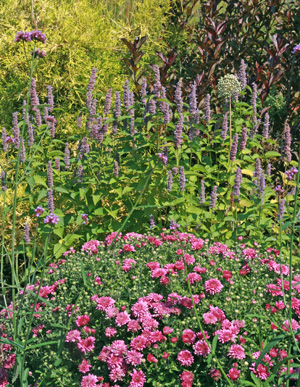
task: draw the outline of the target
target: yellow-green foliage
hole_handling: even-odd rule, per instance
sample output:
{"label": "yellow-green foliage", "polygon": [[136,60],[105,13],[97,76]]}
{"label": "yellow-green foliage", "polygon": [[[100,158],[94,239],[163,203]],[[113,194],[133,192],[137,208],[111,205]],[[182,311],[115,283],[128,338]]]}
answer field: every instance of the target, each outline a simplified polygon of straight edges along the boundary
{"label": "yellow-green foliage", "polygon": [[38,29],[44,32],[48,40],[47,44],[41,44],[37,46],[47,52],[46,59],[41,59],[35,76],[39,95],[42,103],[46,94],[46,85],[54,86],[55,104],[65,110],[55,113],[59,125],[57,131],[58,136],[63,133],[74,133],[76,118],[81,106],[85,106],[85,93],[76,89],[86,89],[92,66],[98,69],[97,91],[104,93],[111,87],[115,90],[120,90],[127,76],[124,64],[120,59],[126,55],[127,49],[120,40],[122,37],[132,41],[136,36],[148,36],[148,42],[144,45],[145,56],[141,65],[147,68],[149,61],[155,62],[155,52],[163,49],[164,39],[166,33],[163,27],[169,7],[169,0],[6,0],[1,0],[0,19],[0,125],[10,129],[13,111],[20,110],[27,89],[28,77],[26,70],[26,62],[21,43],[15,43],[14,38],[17,31]]}

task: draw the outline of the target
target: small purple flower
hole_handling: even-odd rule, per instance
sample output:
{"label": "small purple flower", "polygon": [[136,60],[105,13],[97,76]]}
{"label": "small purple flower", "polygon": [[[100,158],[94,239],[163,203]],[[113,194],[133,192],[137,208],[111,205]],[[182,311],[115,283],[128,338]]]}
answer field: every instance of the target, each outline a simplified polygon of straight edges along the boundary
{"label": "small purple flower", "polygon": [[115,161],[114,164],[114,173],[115,177],[118,177],[119,173],[119,166],[117,161]]}
{"label": "small purple flower", "polygon": [[30,122],[28,125],[28,142],[30,149],[34,144],[34,131],[33,126]]}
{"label": "small purple flower", "polygon": [[6,189],[6,185],[5,182],[6,184],[6,179],[5,172],[3,171],[1,171],[1,188],[3,192],[6,191],[7,187]]}
{"label": "small purple flower", "polygon": [[217,195],[217,190],[218,186],[214,186],[211,194],[210,208],[214,208],[216,207]]}
{"label": "small purple flower", "polygon": [[151,229],[155,228],[155,224],[154,217],[151,213],[150,218],[150,229]]}
{"label": "small purple flower", "polygon": [[[98,101],[96,98],[92,100],[92,102],[90,110],[90,115],[93,116],[95,116],[97,113],[97,105]],[[93,120],[94,117],[92,117]]]}
{"label": "small purple flower", "polygon": [[79,165],[78,170],[78,182],[83,182],[83,178],[84,172],[83,165]]}
{"label": "small purple flower", "polygon": [[267,166],[266,171],[267,176],[271,176],[271,166],[270,162]]}
{"label": "small purple flower", "polygon": [[180,228],[180,224],[179,224],[172,219],[171,218],[170,225],[170,230],[172,230],[172,231],[177,229]]}
{"label": "small purple flower", "polygon": [[241,196],[240,195],[240,188],[242,181],[242,170],[238,167],[237,167],[235,176],[234,185],[233,195],[237,197]]}
{"label": "small purple flower", "polygon": [[31,105],[34,111],[39,104],[39,101],[36,90],[36,83],[34,78],[32,78],[31,83],[30,96],[31,94]]}
{"label": "small purple flower", "polygon": [[246,66],[245,62],[242,58],[241,62],[239,74],[239,82],[240,80],[242,90],[244,90],[247,84],[247,81]]}
{"label": "small purple flower", "polygon": [[49,110],[51,113],[54,107],[54,103],[53,88],[52,86],[48,85],[47,88],[47,92],[48,90],[47,96],[48,104],[50,105]]}
{"label": "small purple flower", "polygon": [[300,43],[294,47],[293,50],[293,54],[297,54],[295,53],[300,52]]}
{"label": "small purple flower", "polygon": [[221,135],[222,138],[225,142],[226,138],[228,129],[228,116],[229,112],[228,111],[224,114],[223,119]]}
{"label": "small purple flower", "polygon": [[53,193],[53,191],[54,190],[50,189],[48,191],[48,208],[50,213],[53,213],[54,209]]}
{"label": "small purple flower", "polygon": [[60,218],[52,213],[48,214],[44,220],[44,223],[47,224],[57,224],[60,220]]}
{"label": "small purple flower", "polygon": [[179,179],[180,191],[183,192],[184,192],[185,188],[185,183],[186,179],[185,178],[185,173],[184,168],[182,165],[180,168],[180,175]]}
{"label": "small purple flower", "polygon": [[47,54],[45,51],[41,50],[39,48],[35,49],[35,50],[31,52],[31,55],[36,57],[37,58],[45,58]]}
{"label": "small purple flower", "polygon": [[173,177],[172,172],[170,169],[168,172],[168,182],[167,191],[170,192],[171,192],[173,181]]}
{"label": "small purple flower", "polygon": [[204,118],[206,122],[209,122],[211,118],[211,114],[210,101],[211,97],[210,94],[207,94],[205,98],[204,104],[205,108],[205,114]]}
{"label": "small purple flower", "polygon": [[34,40],[39,41],[43,43],[47,42],[46,41],[46,37],[45,34],[38,30],[35,30],[30,32],[31,40]]}
{"label": "small purple flower", "polygon": [[242,132],[240,145],[240,149],[241,151],[246,149],[247,139],[247,127],[243,127]]}
{"label": "small purple flower", "polygon": [[159,66],[155,65],[154,64],[152,68],[155,73],[155,79],[153,87],[154,85],[154,93],[158,99],[160,97],[160,93],[162,85],[161,86],[160,77],[160,73]]}
{"label": "small purple flower", "polygon": [[43,210],[45,209],[39,206],[34,210],[36,214],[36,217],[38,217],[43,214],[45,210]]}
{"label": "small purple flower", "polygon": [[286,120],[285,125],[285,141],[283,149],[283,160],[288,162],[289,163],[290,163],[292,158],[291,149],[291,137],[290,128]]}
{"label": "small purple flower", "polygon": [[203,180],[201,180],[201,185],[200,200],[200,204],[202,204],[206,201],[205,192],[205,181]]}
{"label": "small purple flower", "polygon": [[86,225],[87,223],[88,225],[88,215],[86,214],[81,214],[82,219],[84,222],[82,223]]}
{"label": "small purple flower", "polygon": [[183,122],[183,115],[181,112],[179,115],[179,119],[174,132],[174,140],[176,148],[180,148],[181,146],[182,140]]}
{"label": "small purple flower", "polygon": [[253,117],[253,123],[256,124],[257,120],[257,109],[256,105],[257,95],[257,86],[254,82],[253,85],[253,87],[251,103],[253,108],[253,114],[252,119]]}
{"label": "small purple flower", "polygon": [[150,114],[153,115],[156,113],[156,100],[154,98],[150,98],[152,99],[150,100],[148,105]]}
{"label": "small purple flower", "polygon": [[114,112],[114,116],[115,118],[119,118],[121,115],[121,105],[120,94],[117,90],[116,95],[115,105]]}
{"label": "small purple flower", "polygon": [[231,146],[230,155],[230,161],[234,161],[236,157],[238,145],[238,134],[236,134],[233,139],[232,148]]}
{"label": "small purple flower", "polygon": [[195,115],[197,112],[197,92],[196,94],[197,87],[195,83],[191,86],[191,92],[189,96],[189,112],[193,115]]}
{"label": "small purple flower", "polygon": [[60,171],[60,160],[57,156],[55,159],[55,167],[57,171]]}
{"label": "small purple flower", "polygon": [[30,231],[29,226],[26,222],[24,225],[24,239],[26,243],[26,244],[30,244]]}
{"label": "small purple flower", "polygon": [[146,105],[147,102],[145,96],[146,98],[147,92],[147,82],[146,78],[143,78],[142,80],[141,93],[140,91],[142,99],[141,101],[143,105]]}
{"label": "small purple flower", "polygon": [[182,83],[181,79],[177,82],[175,93],[175,97],[174,97],[177,107],[177,109],[178,113],[182,113],[183,106],[182,93]]}
{"label": "small purple flower", "polygon": [[51,137],[54,138],[55,136],[55,125],[57,122],[54,116],[46,116],[45,119],[45,121],[50,123],[50,129]]}
{"label": "small purple flower", "polygon": [[[37,108],[33,111],[35,111],[36,124],[39,128],[42,124],[42,119],[40,110]],[[50,134],[51,132],[51,125],[50,127]]]}
{"label": "small purple flower", "polygon": [[11,115],[13,115],[13,128],[15,148],[18,149],[20,145],[20,131],[18,125],[18,112],[15,112]]}
{"label": "small purple flower", "polygon": [[25,100],[23,100],[22,118],[24,121],[25,119],[25,114],[26,116],[26,123],[28,126],[29,122],[29,115],[27,110],[27,114],[26,111],[27,101]]}
{"label": "small purple flower", "polygon": [[112,88],[110,88],[107,93],[105,98],[105,102],[104,107],[103,114],[106,115],[109,113],[111,106],[112,90]]}
{"label": "small purple flower", "polygon": [[259,198],[261,198],[261,203],[264,204],[264,200],[265,184],[265,175],[262,171],[259,178],[259,188],[258,190]]}
{"label": "small purple flower", "polygon": [[263,129],[263,133],[262,133],[264,138],[267,139],[268,139],[269,131],[269,115],[270,114],[266,113],[264,119]]}
{"label": "small purple flower", "polygon": [[167,166],[165,165],[167,165],[168,157],[162,153],[158,153],[158,156],[161,161],[162,161],[163,165]]}

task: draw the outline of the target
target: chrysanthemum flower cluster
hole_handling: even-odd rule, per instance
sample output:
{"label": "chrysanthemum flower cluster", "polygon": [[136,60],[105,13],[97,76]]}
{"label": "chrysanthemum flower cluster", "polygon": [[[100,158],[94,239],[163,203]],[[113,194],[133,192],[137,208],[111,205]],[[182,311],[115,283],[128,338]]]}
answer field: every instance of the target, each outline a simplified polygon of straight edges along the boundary
{"label": "chrysanthemum flower cluster", "polygon": [[[283,301],[283,292],[289,293],[289,267],[278,262],[278,250],[270,248],[261,253],[247,238],[240,238],[237,246],[230,248],[225,244],[215,243],[211,245],[195,235],[173,231],[150,236],[134,233],[122,234],[112,233],[104,241],[92,240],[84,244],[80,253],[71,248],[65,259],[49,264],[49,269],[42,283],[39,279],[20,292],[20,296],[27,295],[15,303],[18,311],[22,299],[22,308],[30,310],[34,307],[34,317],[30,340],[34,344],[55,340],[62,335],[58,327],[71,325],[64,332],[64,345],[60,356],[62,363],[57,368],[65,377],[60,386],[74,383],[83,387],[109,386],[118,387],[142,387],[152,383],[158,372],[164,385],[171,377],[175,386],[191,387],[199,382],[206,383],[209,376],[212,386],[224,377],[214,362],[206,362],[212,356],[221,359],[227,377],[242,386],[244,380],[252,380],[251,373],[262,381],[268,380],[279,361],[288,356],[283,340],[265,354],[262,363],[255,367],[255,361],[263,350],[256,334],[258,328],[264,340],[273,333],[289,331],[288,310]],[[57,345],[53,349],[42,346],[27,361],[34,381],[39,380],[40,373],[57,359]],[[300,339],[296,332],[299,328],[300,308],[300,276],[292,272],[292,315],[291,328],[296,334],[296,341]],[[15,364],[15,350],[9,342],[2,347],[4,359],[0,375],[0,383],[8,382],[12,377]],[[12,320],[12,304],[0,311],[1,336],[11,341],[12,335],[8,322]],[[201,330],[194,316],[194,305],[197,310],[201,324]],[[33,305],[33,297],[37,292],[39,296],[38,304]],[[213,339],[217,341],[216,352],[212,353]],[[192,298],[188,291],[188,280],[192,290]],[[262,314],[265,318],[257,325]],[[291,365],[290,374],[296,370]],[[280,272],[284,278],[281,284]],[[44,360],[44,353],[49,360]]]}

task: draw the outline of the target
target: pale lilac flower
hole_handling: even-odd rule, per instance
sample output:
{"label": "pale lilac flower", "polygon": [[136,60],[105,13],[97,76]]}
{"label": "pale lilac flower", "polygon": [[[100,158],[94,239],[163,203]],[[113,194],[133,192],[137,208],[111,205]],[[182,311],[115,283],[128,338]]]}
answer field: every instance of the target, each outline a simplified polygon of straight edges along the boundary
{"label": "pale lilac flower", "polygon": [[36,79],[32,78],[31,85],[30,93],[31,97],[31,106],[33,107],[33,111],[39,105],[39,101],[36,90],[36,85],[35,80]]}
{"label": "pale lilac flower", "polygon": [[180,190],[182,193],[185,189],[185,180],[186,182],[184,168],[182,165],[180,168],[180,175],[179,180]]}
{"label": "pale lilac flower", "polygon": [[288,162],[289,163],[290,163],[292,158],[291,151],[291,137],[290,128],[286,120],[285,125],[285,141],[283,151],[283,160]]}
{"label": "pale lilac flower", "polygon": [[26,159],[25,150],[26,152],[25,145],[25,140],[23,139],[22,141],[20,153],[20,159],[22,163],[25,163]]}
{"label": "pale lilac flower", "polygon": [[26,222],[24,225],[24,239],[26,243],[26,244],[30,244],[30,233],[29,226]]}
{"label": "pale lilac flower", "polygon": [[266,139],[268,139],[269,133],[269,114],[267,113],[265,113],[263,128],[263,137]]}
{"label": "pale lilac flower", "polygon": [[228,111],[224,114],[223,119],[221,135],[222,138],[225,142],[226,138],[228,129],[228,116],[229,112]]}
{"label": "pale lilac flower", "polygon": [[252,97],[251,102],[253,109],[253,114],[252,119],[253,117],[253,123],[256,124],[257,122],[257,109],[256,105],[257,95],[257,86],[254,82],[253,84]]}
{"label": "pale lilac flower", "polygon": [[3,192],[6,191],[7,187],[6,189],[6,185],[5,182],[6,184],[6,179],[5,172],[3,171],[1,171],[1,188]]}
{"label": "pale lilac flower", "polygon": [[240,80],[242,90],[244,90],[247,84],[247,80],[246,67],[247,67],[245,62],[242,58],[241,62],[239,74],[239,82]]}
{"label": "pale lilac flower", "polygon": [[15,148],[18,149],[20,145],[20,131],[18,125],[18,112],[15,112],[11,115],[13,115],[13,128],[14,138]]}
{"label": "pale lilac flower", "polygon": [[14,41],[17,42],[23,41],[26,42],[30,42],[31,40],[31,34],[30,32],[20,31],[16,33]]}
{"label": "pale lilac flower", "polygon": [[265,183],[265,176],[263,172],[260,174],[259,183],[259,189],[258,194],[259,192],[259,198],[261,198],[262,205],[264,203],[264,199]]}
{"label": "pale lilac flower", "polygon": [[180,228],[180,224],[178,224],[175,220],[171,219],[170,224],[170,230],[173,230],[171,231],[178,229],[176,228]]}
{"label": "pale lilac flower", "polygon": [[205,192],[205,181],[203,180],[201,180],[201,185],[200,200],[200,204],[202,204],[206,201]]}
{"label": "pale lilac flower", "polygon": [[210,101],[211,97],[210,94],[207,94],[205,98],[205,105],[204,103],[205,109],[205,114],[204,118],[206,122],[209,122],[211,118],[211,116]]}
{"label": "pale lilac flower", "polygon": [[183,121],[183,116],[181,112],[179,115],[179,119],[174,132],[174,140],[176,148],[180,148],[181,147],[182,139]]}
{"label": "pale lilac flower", "polygon": [[31,41],[32,40],[34,40],[39,41],[43,43],[47,42],[46,41],[46,37],[44,33],[41,33],[43,32],[38,30],[34,30],[30,32]]}
{"label": "pale lilac flower", "polygon": [[87,223],[88,225],[88,215],[86,214],[81,214],[81,217],[84,222],[82,223],[86,225]]}
{"label": "pale lilac flower", "polygon": [[180,79],[177,84],[175,92],[175,94],[174,98],[177,106],[177,109],[178,113],[182,113],[183,106],[182,93],[182,83],[181,79]]}
{"label": "pale lilac flower", "polygon": [[242,181],[242,170],[238,167],[237,167],[235,176],[234,185],[233,195],[237,197],[241,196],[240,195],[240,188]]}
{"label": "pale lilac flower", "polygon": [[230,152],[230,161],[234,161],[236,157],[238,145],[238,134],[235,134],[234,138],[233,139],[232,146]]}
{"label": "pale lilac flower", "polygon": [[107,93],[105,99],[105,101],[103,113],[105,115],[109,114],[111,106],[112,90],[112,88],[110,88]]}
{"label": "pale lilac flower", "polygon": [[30,149],[34,144],[34,131],[33,126],[30,122],[28,125],[28,142]]}
{"label": "pale lilac flower", "polygon": [[58,172],[60,169],[60,160],[57,156],[55,159],[55,167]]}
{"label": "pale lilac flower", "polygon": [[155,226],[154,216],[151,214],[150,217],[150,229],[153,229]]}
{"label": "pale lilac flower", "polygon": [[37,58],[45,58],[47,54],[45,51],[41,50],[38,48],[35,49],[35,50],[31,52],[31,55],[36,57]]}
{"label": "pale lilac flower", "polygon": [[171,192],[173,181],[172,171],[170,169],[168,172],[168,182],[167,191],[170,192]]}
{"label": "pale lilac flower", "polygon": [[278,219],[281,220],[283,219],[283,217],[285,210],[285,199],[281,199],[279,204],[278,215]]}
{"label": "pale lilac flower", "polygon": [[154,93],[158,99],[159,97],[160,99],[160,93],[162,85],[161,86],[160,77],[160,71],[158,66],[157,65],[153,65],[152,68],[155,73],[155,77],[154,86]]}
{"label": "pale lilac flower", "polygon": [[54,190],[50,189],[48,191],[48,204],[49,212],[52,213],[54,212],[54,206],[53,195],[53,191]]}
{"label": "pale lilac flower", "polygon": [[148,104],[149,111],[151,115],[154,115],[156,112],[156,100],[153,98],[151,98]]}
{"label": "pale lilac flower", "polygon": [[214,185],[211,195],[210,208],[214,208],[216,207],[217,195],[217,188],[219,187],[215,186]]}
{"label": "pale lilac flower", "polygon": [[67,142],[65,145],[65,157],[64,155],[65,168],[68,169],[70,168],[70,151],[68,147],[69,145]]}
{"label": "pale lilac flower", "polygon": [[295,53],[300,52],[300,43],[294,47],[292,52],[294,53],[292,54],[297,54]]}

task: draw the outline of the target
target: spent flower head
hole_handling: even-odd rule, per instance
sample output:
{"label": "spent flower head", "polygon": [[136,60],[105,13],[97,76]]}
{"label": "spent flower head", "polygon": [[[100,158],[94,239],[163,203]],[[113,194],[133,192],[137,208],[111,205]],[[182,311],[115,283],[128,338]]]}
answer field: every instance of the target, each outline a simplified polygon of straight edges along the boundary
{"label": "spent flower head", "polygon": [[218,86],[218,92],[221,96],[226,98],[230,97],[234,94],[238,94],[242,91],[241,84],[238,79],[234,74],[228,74],[219,79]]}

